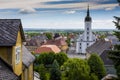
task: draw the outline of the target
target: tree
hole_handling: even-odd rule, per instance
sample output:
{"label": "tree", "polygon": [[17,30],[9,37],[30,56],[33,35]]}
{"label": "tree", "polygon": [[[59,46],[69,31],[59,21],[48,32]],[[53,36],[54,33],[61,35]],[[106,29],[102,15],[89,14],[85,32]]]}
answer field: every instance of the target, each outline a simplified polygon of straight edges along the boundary
{"label": "tree", "polygon": [[52,39],[52,33],[45,33],[45,34],[49,40]]}
{"label": "tree", "polygon": [[67,41],[68,46],[70,46],[70,42],[71,44],[70,39],[71,38],[67,38],[66,43]]}
{"label": "tree", "polygon": [[44,65],[42,63],[38,68],[38,72],[40,75],[40,79],[42,80],[46,80],[46,75],[45,77],[46,73],[46,69]]}
{"label": "tree", "polygon": [[46,73],[47,75],[47,70],[44,65],[45,64],[39,64],[41,65],[34,66],[34,71],[38,72],[40,76],[40,79],[43,80],[47,80]]}
{"label": "tree", "polygon": [[[113,60],[117,74],[119,79],[120,79],[120,63],[119,65],[120,59],[120,45],[115,45],[114,48],[114,50],[110,51],[109,54],[109,58]],[[115,33],[114,34],[118,39],[120,42],[120,17],[114,17],[116,21],[113,21],[115,25],[118,30],[113,32]]]}
{"label": "tree", "polygon": [[63,63],[67,61],[68,60],[68,56],[65,54],[67,53],[61,52],[57,54],[56,53],[55,58],[60,66],[64,64]]}
{"label": "tree", "polygon": [[87,61],[81,59],[73,58],[75,59],[70,59],[66,61],[68,62],[65,62],[61,68],[63,72],[65,79],[70,80],[89,80],[89,75],[90,69],[87,63]]}
{"label": "tree", "polygon": [[99,38],[100,39],[102,39],[106,38],[106,37],[105,33],[104,35],[100,35]]}
{"label": "tree", "polygon": [[97,76],[93,73],[91,74],[90,75],[90,80],[99,80]]}
{"label": "tree", "polygon": [[44,64],[46,68],[47,67],[50,67],[53,62],[55,58],[55,53],[54,52],[51,52],[47,53],[41,53],[39,56],[39,60],[38,58],[39,64]]}
{"label": "tree", "polygon": [[55,59],[54,61],[51,68],[50,73],[50,80],[61,80],[61,72],[59,68],[59,65]]}
{"label": "tree", "polygon": [[92,73],[96,75],[96,77],[97,75],[99,79],[102,79],[106,74],[106,73],[103,61],[101,59],[97,54],[91,54],[90,58],[88,59],[88,63],[90,67],[90,71],[91,75]]}

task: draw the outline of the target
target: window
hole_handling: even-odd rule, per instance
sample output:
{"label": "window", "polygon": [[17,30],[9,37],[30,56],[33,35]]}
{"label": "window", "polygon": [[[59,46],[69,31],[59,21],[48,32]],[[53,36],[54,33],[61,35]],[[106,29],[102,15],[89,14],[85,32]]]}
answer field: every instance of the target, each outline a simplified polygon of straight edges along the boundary
{"label": "window", "polygon": [[86,33],[89,34],[89,32]]}
{"label": "window", "polygon": [[81,47],[80,48],[81,50]]}
{"label": "window", "polygon": [[87,47],[89,44],[90,43],[87,43]]}
{"label": "window", "polygon": [[87,35],[87,40],[88,42],[89,38]]}
{"label": "window", "polygon": [[20,58],[21,48],[22,47],[18,46],[15,48],[16,58],[16,63],[17,65],[20,61]]}
{"label": "window", "polygon": [[86,29],[89,30],[89,28]]}
{"label": "window", "polygon": [[80,44],[81,46],[81,43]]}

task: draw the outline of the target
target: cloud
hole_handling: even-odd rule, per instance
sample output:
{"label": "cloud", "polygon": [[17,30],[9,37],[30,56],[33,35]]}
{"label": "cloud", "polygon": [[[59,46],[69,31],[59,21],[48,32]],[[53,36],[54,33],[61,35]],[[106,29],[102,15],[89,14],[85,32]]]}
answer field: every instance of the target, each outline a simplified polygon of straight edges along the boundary
{"label": "cloud", "polygon": [[116,7],[110,7],[112,8],[109,7],[104,9],[107,10],[112,10]]}
{"label": "cloud", "polygon": [[100,9],[111,10],[118,6],[118,4],[93,4],[95,5],[91,6],[91,9]]}
{"label": "cloud", "polygon": [[77,12],[74,10],[70,10],[68,11],[63,12],[67,14],[73,14]]}
{"label": "cloud", "polygon": [[[102,9],[109,10],[114,9],[117,5],[118,7],[118,3],[113,2],[113,0],[103,0],[104,1],[98,0],[78,0],[80,1],[76,0],[71,0],[69,1],[65,0],[67,1],[63,0],[65,1],[61,0],[19,0],[21,1],[17,0],[12,0],[8,2],[8,0],[0,0],[1,4],[0,2],[0,9],[20,9],[20,11],[18,12],[25,14],[29,13],[33,13],[37,11],[34,9],[43,9],[45,11],[54,11],[58,10],[67,11],[68,14],[72,14],[73,13],[77,10],[84,10],[86,9],[88,4],[90,5],[90,9]],[[25,8],[29,6],[30,6],[30,8]],[[51,4],[46,4],[49,3]],[[73,11],[70,10],[72,9]],[[110,3],[108,2],[110,1]]]}
{"label": "cloud", "polygon": [[25,7],[27,8],[23,8],[19,10],[19,13],[26,14],[36,13],[35,12],[37,11],[35,9],[30,7]]}
{"label": "cloud", "polygon": [[86,1],[76,1],[78,0],[74,1],[76,0],[72,1],[73,0],[69,1],[51,1],[45,2],[42,4],[54,5],[58,4],[56,5],[61,4],[66,4],[75,3],[84,2]]}
{"label": "cloud", "polygon": [[[34,28],[40,28],[55,29],[84,29],[84,25],[85,27],[84,22],[85,21],[76,21],[70,20],[72,21],[68,20],[70,21],[57,22],[57,21],[52,22],[52,25],[51,22],[41,22],[40,24],[40,21],[37,21],[33,23],[32,22],[28,23],[26,24],[28,25],[22,25],[25,26],[30,26],[25,28],[33,28],[34,25]],[[106,20],[93,20],[92,25],[92,29],[115,29],[114,22],[113,24],[112,20],[108,20],[110,19]]]}
{"label": "cloud", "polygon": [[92,25],[93,24],[92,28],[95,29],[115,29],[114,24],[112,21],[114,21],[112,19],[108,20],[110,19],[100,20],[101,19],[97,20],[93,20],[93,21]]}

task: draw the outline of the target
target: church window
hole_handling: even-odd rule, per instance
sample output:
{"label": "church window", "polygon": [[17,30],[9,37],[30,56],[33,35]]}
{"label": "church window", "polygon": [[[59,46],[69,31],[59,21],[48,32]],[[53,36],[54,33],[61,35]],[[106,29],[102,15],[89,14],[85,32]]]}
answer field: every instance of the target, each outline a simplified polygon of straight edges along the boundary
{"label": "church window", "polygon": [[89,34],[89,32],[86,33]]}
{"label": "church window", "polygon": [[87,47],[89,44],[90,43],[87,43]]}
{"label": "church window", "polygon": [[81,50],[81,47],[80,48]]}
{"label": "church window", "polygon": [[87,35],[87,40],[89,40],[89,37]]}
{"label": "church window", "polygon": [[81,43],[80,44],[81,46]]}
{"label": "church window", "polygon": [[89,28],[86,29],[89,30]]}

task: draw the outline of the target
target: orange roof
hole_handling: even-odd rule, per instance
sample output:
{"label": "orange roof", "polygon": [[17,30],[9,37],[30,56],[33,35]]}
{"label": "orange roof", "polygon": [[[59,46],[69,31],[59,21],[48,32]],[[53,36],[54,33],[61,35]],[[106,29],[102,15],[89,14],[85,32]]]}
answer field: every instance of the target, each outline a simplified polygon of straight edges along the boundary
{"label": "orange roof", "polygon": [[41,53],[50,52],[59,53],[61,50],[55,45],[43,45],[39,47],[35,50],[35,53]]}

